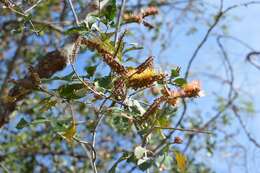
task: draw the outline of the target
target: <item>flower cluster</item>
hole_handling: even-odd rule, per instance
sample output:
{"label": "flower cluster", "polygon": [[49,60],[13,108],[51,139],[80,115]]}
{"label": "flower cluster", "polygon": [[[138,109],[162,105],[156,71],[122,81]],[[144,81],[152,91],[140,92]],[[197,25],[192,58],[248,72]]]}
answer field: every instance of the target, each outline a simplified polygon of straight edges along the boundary
{"label": "flower cluster", "polygon": [[162,96],[154,100],[154,101],[149,107],[145,113],[143,114],[141,120],[143,121],[137,121],[140,122],[142,125],[145,121],[146,122],[151,120],[151,115],[153,115],[160,106],[162,102],[165,102],[173,106],[176,106],[177,103],[180,98],[191,98],[195,97],[202,96],[201,93],[202,93],[201,88],[199,81],[193,81],[184,85],[178,90],[174,90],[172,91],[168,88],[166,86],[161,90]]}
{"label": "flower cluster", "polygon": [[185,97],[193,97],[202,96],[201,86],[200,85],[199,81],[193,81],[189,83],[184,85],[182,89],[183,95]]}

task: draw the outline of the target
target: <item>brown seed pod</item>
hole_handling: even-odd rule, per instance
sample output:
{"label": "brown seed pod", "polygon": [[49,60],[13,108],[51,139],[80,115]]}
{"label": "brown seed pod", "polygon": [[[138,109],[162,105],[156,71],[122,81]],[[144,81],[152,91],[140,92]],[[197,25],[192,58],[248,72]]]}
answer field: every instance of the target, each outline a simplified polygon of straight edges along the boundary
{"label": "brown seed pod", "polygon": [[150,116],[154,114],[159,107],[161,103],[166,99],[162,96],[163,97],[160,97],[154,100],[154,101],[149,107],[146,112],[145,112],[141,118],[142,121],[144,121],[148,120]]}
{"label": "brown seed pod", "polygon": [[154,60],[152,56],[149,57],[140,65],[136,68],[136,72],[134,73],[138,73],[138,74],[143,72],[144,71],[148,68],[153,68],[153,60]]}
{"label": "brown seed pod", "polygon": [[124,100],[126,97],[126,86],[124,80],[125,79],[120,78],[118,79],[114,82],[114,86],[112,92],[112,94],[115,98],[116,99],[120,101]]}
{"label": "brown seed pod", "polygon": [[108,65],[110,66],[111,70],[115,72],[120,75],[125,76],[127,73],[127,71],[124,66],[117,61],[113,58],[113,55],[109,54],[104,54],[103,57],[104,62]]}
{"label": "brown seed pod", "polygon": [[67,57],[60,51],[55,51],[47,53],[39,62],[38,65],[34,67],[35,72],[38,73],[40,78],[48,78],[56,72],[61,70],[65,68],[67,64]]}
{"label": "brown seed pod", "polygon": [[102,45],[102,41],[96,38],[97,39],[90,39],[82,38],[81,40],[81,44],[82,44],[88,47],[89,49],[94,50],[95,50],[102,55],[106,54],[110,54],[110,52],[103,46]]}
{"label": "brown seed pod", "polygon": [[149,7],[143,11],[142,16],[145,17],[152,15],[155,15],[159,13],[157,12],[159,12],[157,7],[152,6],[150,7]]}
{"label": "brown seed pod", "polygon": [[131,14],[126,13],[126,14],[123,15],[123,20],[127,23],[141,23],[142,21],[142,17],[143,19],[142,15],[138,14],[137,15]]}
{"label": "brown seed pod", "polygon": [[39,86],[41,82],[41,80],[38,73],[33,69],[34,68],[30,66],[28,69],[29,69],[29,77],[32,82],[34,86]]}

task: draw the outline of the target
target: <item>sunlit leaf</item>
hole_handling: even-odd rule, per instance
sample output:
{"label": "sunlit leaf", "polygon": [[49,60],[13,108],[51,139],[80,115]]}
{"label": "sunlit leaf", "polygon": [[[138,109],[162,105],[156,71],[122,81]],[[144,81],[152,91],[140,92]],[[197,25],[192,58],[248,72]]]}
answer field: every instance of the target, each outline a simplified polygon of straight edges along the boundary
{"label": "sunlit leaf", "polygon": [[74,119],[71,123],[70,127],[68,128],[63,132],[62,131],[62,135],[67,141],[67,142],[71,144],[73,140],[73,138],[76,133],[76,124]]}
{"label": "sunlit leaf", "polygon": [[96,81],[98,86],[96,87],[100,87],[108,89],[112,87],[112,77],[110,76],[104,76],[106,77],[96,78]]}
{"label": "sunlit leaf", "polygon": [[181,173],[185,173],[186,167],[186,157],[181,153],[177,151],[173,152],[175,153],[175,157],[177,164],[177,166],[179,170]]}
{"label": "sunlit leaf", "polygon": [[86,72],[88,73],[88,77],[92,77],[94,74],[96,70],[97,66],[89,66],[85,68]]}
{"label": "sunlit leaf", "polygon": [[58,91],[60,95],[61,96],[68,99],[78,99],[83,97],[87,95],[88,89],[81,83],[75,83],[73,84],[67,84],[63,85],[58,88]]}
{"label": "sunlit leaf", "polygon": [[174,78],[179,76],[180,74],[180,68],[178,67],[176,68],[171,70],[171,78]]}
{"label": "sunlit leaf", "polygon": [[109,2],[105,9],[104,8],[104,12],[103,13],[107,20],[108,21],[110,22],[111,21],[115,18],[116,14],[116,0],[109,0]]}
{"label": "sunlit leaf", "polygon": [[172,82],[176,85],[181,87],[182,86],[188,82],[183,78],[178,78],[176,79]]}
{"label": "sunlit leaf", "polygon": [[52,98],[49,97],[45,99],[40,102],[41,106],[40,110],[38,111],[42,113],[48,110],[53,107],[57,104],[57,100],[52,99]]}
{"label": "sunlit leaf", "polygon": [[123,54],[125,54],[131,51],[137,50],[141,50],[145,47],[142,46],[134,45],[133,46],[128,48],[123,51]]}

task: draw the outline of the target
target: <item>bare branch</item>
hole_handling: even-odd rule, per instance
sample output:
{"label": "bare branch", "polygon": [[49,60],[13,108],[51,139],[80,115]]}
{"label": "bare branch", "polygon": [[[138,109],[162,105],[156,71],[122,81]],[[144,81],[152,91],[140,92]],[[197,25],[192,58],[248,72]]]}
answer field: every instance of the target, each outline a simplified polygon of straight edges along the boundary
{"label": "bare branch", "polygon": [[248,139],[258,148],[260,148],[260,142],[259,144],[253,136],[252,138],[252,136],[248,130],[247,129],[240,115],[239,114],[238,109],[234,104],[232,107],[232,110],[237,118],[240,124]]}
{"label": "bare branch", "polygon": [[116,43],[118,39],[118,33],[120,29],[121,21],[122,16],[124,12],[125,2],[125,0],[121,0],[121,5],[119,13],[117,19],[117,21],[115,33],[114,42],[114,43],[116,47]]}
{"label": "bare branch", "polygon": [[72,11],[74,17],[77,25],[79,26],[79,20],[74,8],[72,1],[73,0],[68,0]]}

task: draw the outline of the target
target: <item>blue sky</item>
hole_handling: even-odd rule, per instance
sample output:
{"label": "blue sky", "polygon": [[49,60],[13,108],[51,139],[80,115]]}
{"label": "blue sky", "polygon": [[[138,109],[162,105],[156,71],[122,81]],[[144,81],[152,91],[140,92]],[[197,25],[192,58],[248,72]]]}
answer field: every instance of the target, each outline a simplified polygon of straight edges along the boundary
{"label": "blue sky", "polygon": [[[228,25],[228,34],[238,38],[247,43],[256,50],[260,50],[260,23],[257,21],[260,16],[260,5],[253,5],[249,7],[243,7],[230,11],[224,21],[220,22],[213,32],[213,34],[219,32],[219,27],[223,24]],[[260,107],[258,106],[260,102],[258,96],[260,85],[259,71],[245,61],[245,57],[249,50],[233,41],[225,41],[224,44],[230,56],[231,61],[234,66],[235,74],[235,86],[249,92],[243,96],[246,98],[249,96],[254,101],[256,110],[259,111]],[[178,32],[177,30],[178,36],[174,41],[178,44],[173,44],[164,55],[166,57],[171,57],[171,62],[186,68],[186,64],[193,51],[203,37],[207,28],[204,24],[196,23],[195,24],[187,22],[187,26],[194,25],[200,30],[198,32],[191,36],[186,37],[184,28],[180,28]],[[204,153],[198,157],[205,161],[209,166],[213,167],[216,172],[231,172],[241,173],[246,172],[242,164],[243,162],[243,153],[239,149],[237,154],[232,151],[228,152],[224,151],[216,151],[213,158],[209,157]],[[200,52],[192,67],[193,72],[205,71],[218,74],[220,70],[223,70],[222,64],[219,57],[219,49],[216,43],[216,37],[211,36]],[[241,132],[236,138],[237,141],[245,146],[247,150],[247,162],[248,172],[253,173],[260,172],[258,168],[260,161],[260,152],[254,145],[249,142],[243,131],[239,131]],[[199,78],[202,82],[203,88],[207,95],[203,98],[196,100],[196,106],[205,109],[205,107],[211,108],[212,107],[213,101],[212,91],[224,94],[223,86],[209,81],[205,78],[200,78],[200,74],[195,78]],[[257,112],[254,116],[245,114],[242,117],[248,129],[252,135],[258,141],[260,141],[260,135],[258,134],[259,128],[260,117]],[[247,2],[249,1],[230,0],[228,1],[224,0],[224,8],[234,4]],[[237,120],[233,118],[234,126],[230,128],[224,129],[231,132],[236,130],[238,126]],[[233,164],[233,167],[230,171],[228,166]],[[211,111],[206,114],[211,117]],[[180,46],[180,42],[185,44]],[[208,2],[212,3],[212,1],[208,0]],[[208,112],[208,108],[204,112]],[[234,164],[238,163],[239,164],[234,166]],[[220,1],[214,1],[217,3]]]}

